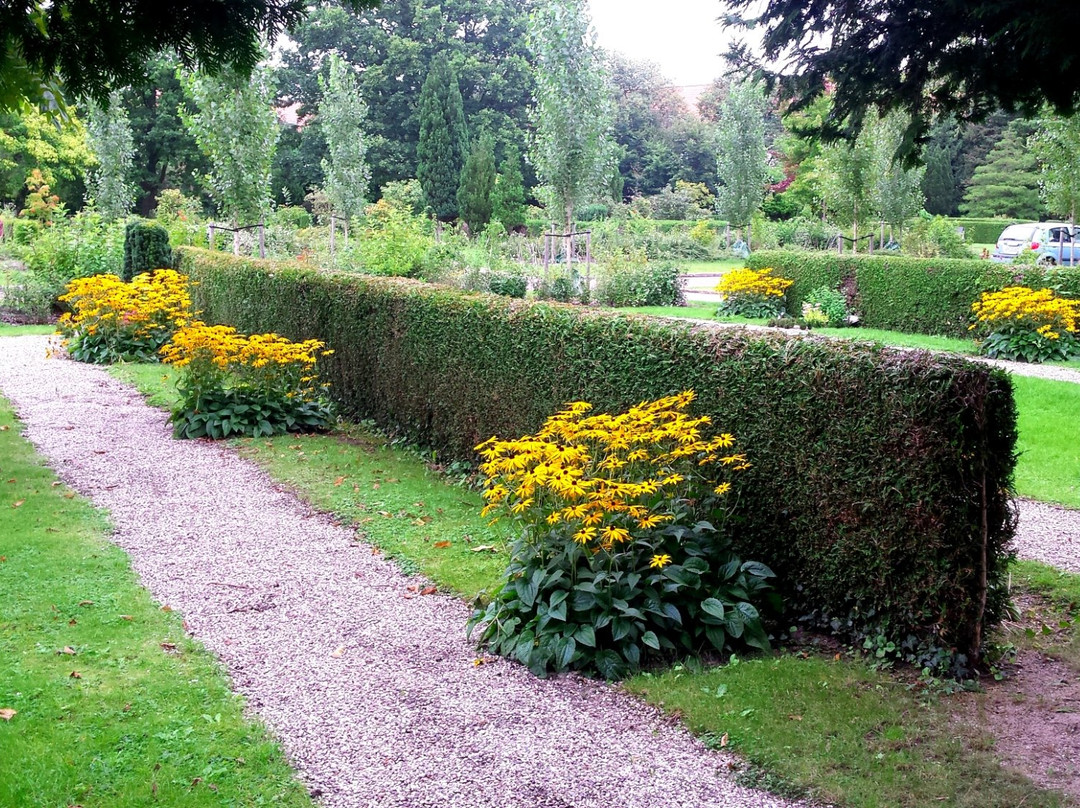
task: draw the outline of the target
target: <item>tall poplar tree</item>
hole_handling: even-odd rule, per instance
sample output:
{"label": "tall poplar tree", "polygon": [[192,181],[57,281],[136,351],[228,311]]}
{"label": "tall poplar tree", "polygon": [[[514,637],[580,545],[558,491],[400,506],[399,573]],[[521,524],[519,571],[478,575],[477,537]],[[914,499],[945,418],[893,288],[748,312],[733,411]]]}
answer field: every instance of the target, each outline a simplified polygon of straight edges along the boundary
{"label": "tall poplar tree", "polygon": [[330,57],[329,78],[325,81],[320,77],[324,95],[319,105],[319,118],[328,149],[328,156],[321,163],[324,174],[324,190],[335,210],[349,218],[357,217],[362,214],[370,180],[370,170],[366,161],[366,140],[363,128],[368,110],[361,98],[353,68],[343,59],[335,54]]}
{"label": "tall poplar tree", "polygon": [[545,200],[555,215],[561,216],[568,231],[573,224],[575,208],[604,194],[614,172],[619,155],[613,138],[614,106],[601,53],[584,2],[580,0],[544,0],[529,17],[527,43],[536,61],[536,98],[532,113],[535,135],[530,153],[543,187]]}
{"label": "tall poplar tree", "polygon": [[445,221],[458,217],[457,191],[459,186],[467,148],[467,135],[461,94],[456,74],[444,54],[438,54],[433,60],[422,89],[419,103],[420,129],[417,147],[417,174],[424,197],[424,204],[432,210],[436,218]]}
{"label": "tall poplar tree", "polygon": [[474,143],[463,169],[457,197],[460,215],[474,235],[480,233],[492,218],[493,206],[493,194],[496,178],[494,143],[490,135],[485,134]]}
{"label": "tall poplar tree", "polygon": [[1064,216],[1075,224],[1080,207],[1080,115],[1064,117],[1047,114],[1040,120],[1038,129],[1029,139],[1029,144],[1040,166],[1041,172],[1040,188],[1044,202],[1053,214]]}
{"label": "tall poplar tree", "polygon": [[222,213],[233,224],[252,224],[268,212],[270,205],[270,174],[280,129],[272,102],[273,93],[266,70],[260,67],[248,77],[233,71],[227,71],[217,76],[185,73],[180,77],[185,94],[196,107],[195,111],[182,111],[182,119],[211,163],[209,185]]}
{"label": "tall poplar tree", "polygon": [[763,88],[759,83],[747,80],[732,85],[720,108],[717,130],[717,143],[718,213],[732,225],[739,227],[747,226],[763,201],[768,169],[766,145],[764,139],[766,100]]}
{"label": "tall poplar tree", "polygon": [[132,131],[127,113],[123,105],[120,91],[115,90],[109,95],[107,108],[91,100],[88,104],[89,116],[87,131],[89,145],[97,160],[97,166],[88,172],[87,185],[99,211],[108,219],[123,217],[132,210],[135,194],[131,178],[134,161],[134,145]]}

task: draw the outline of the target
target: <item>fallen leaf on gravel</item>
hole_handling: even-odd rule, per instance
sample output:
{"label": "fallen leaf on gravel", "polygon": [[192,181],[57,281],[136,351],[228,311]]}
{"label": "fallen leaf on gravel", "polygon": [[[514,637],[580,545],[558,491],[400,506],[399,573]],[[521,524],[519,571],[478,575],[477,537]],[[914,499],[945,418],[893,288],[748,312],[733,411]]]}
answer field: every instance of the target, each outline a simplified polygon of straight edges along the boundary
{"label": "fallen leaf on gravel", "polygon": [[90,600],[84,600],[79,602],[78,606],[83,607],[90,606],[94,604],[94,602]]}
{"label": "fallen leaf on gravel", "polygon": [[9,721],[17,714],[16,710],[9,708],[0,708],[0,719],[5,721]]}
{"label": "fallen leaf on gravel", "polygon": [[407,591],[415,593],[415,592],[419,591],[419,586],[415,584],[413,584],[406,587]]}
{"label": "fallen leaf on gravel", "polygon": [[481,545],[470,549],[473,552],[482,552],[486,551],[491,552],[496,552],[498,548],[494,545]]}
{"label": "fallen leaf on gravel", "polygon": [[70,646],[66,646],[56,652],[58,654],[75,655],[76,651]]}
{"label": "fallen leaf on gravel", "polygon": [[420,594],[425,596],[435,594],[437,591],[437,587],[433,586],[428,586],[421,590]]}
{"label": "fallen leaf on gravel", "polygon": [[340,476],[335,479],[333,484],[336,486],[339,486],[344,482],[345,478],[344,476]]}
{"label": "fallen leaf on gravel", "polygon": [[93,450],[95,454],[99,454],[99,455],[108,453],[107,452],[107,450]]}
{"label": "fallen leaf on gravel", "polygon": [[345,646],[340,646],[331,653],[331,657],[336,658],[341,658],[344,654],[345,650]]}
{"label": "fallen leaf on gravel", "polygon": [[720,747],[723,748],[727,746],[729,741],[729,737],[728,733],[724,733],[721,737],[720,742]]}
{"label": "fallen leaf on gravel", "polygon": [[70,675],[70,678],[76,679],[80,679],[82,678],[81,674],[77,671],[72,671]]}
{"label": "fallen leaf on gravel", "polygon": [[13,503],[11,507],[14,508],[18,508],[22,506],[25,502],[25,500],[18,500]]}
{"label": "fallen leaf on gravel", "polygon": [[161,611],[165,612],[169,612],[173,611],[171,606],[170,606],[166,604],[161,607]]}
{"label": "fallen leaf on gravel", "polygon": [[441,541],[435,542],[433,546],[440,549],[449,547],[453,544],[449,541],[443,540],[445,541]]}

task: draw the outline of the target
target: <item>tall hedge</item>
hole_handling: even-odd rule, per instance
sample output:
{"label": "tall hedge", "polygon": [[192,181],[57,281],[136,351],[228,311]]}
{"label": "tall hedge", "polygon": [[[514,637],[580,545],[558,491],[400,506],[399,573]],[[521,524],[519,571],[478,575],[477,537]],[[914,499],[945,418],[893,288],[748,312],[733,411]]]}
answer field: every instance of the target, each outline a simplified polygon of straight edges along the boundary
{"label": "tall hedge", "polygon": [[996,290],[1011,284],[1056,288],[1069,297],[1080,297],[1080,269],[1001,264],[981,259],[926,259],[898,256],[822,253],[791,251],[760,251],[751,255],[746,264],[753,268],[773,267],[778,275],[794,281],[786,296],[789,312],[798,313],[808,293],[818,286],[843,287],[850,297],[863,326],[915,333],[967,337],[972,319],[971,305],[985,291]]}
{"label": "tall hedge", "polygon": [[588,399],[603,412],[687,388],[698,391],[697,410],[713,416],[716,427],[733,432],[752,462],[737,499],[737,542],[742,553],[773,565],[784,585],[792,615],[854,635],[880,633],[926,648],[978,649],[982,626],[1001,606],[1000,585],[1013,526],[1008,492],[1014,463],[1015,413],[1010,381],[1003,372],[955,358],[740,329],[707,329],[663,320],[469,294],[408,280],[314,272],[297,264],[242,259],[192,248],[179,248],[179,268],[198,282],[193,294],[208,319],[250,331],[272,330],[294,338],[320,338],[336,350],[322,369],[342,407],[356,416],[373,418],[453,457],[474,458],[473,445],[494,434],[506,437],[530,433],[567,400]]}

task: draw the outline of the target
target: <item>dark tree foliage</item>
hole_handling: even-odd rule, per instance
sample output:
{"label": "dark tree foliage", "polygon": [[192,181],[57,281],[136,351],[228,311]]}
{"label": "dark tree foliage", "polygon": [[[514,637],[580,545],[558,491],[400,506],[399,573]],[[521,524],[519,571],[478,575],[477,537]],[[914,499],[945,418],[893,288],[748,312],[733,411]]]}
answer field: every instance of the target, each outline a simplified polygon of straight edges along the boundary
{"label": "dark tree foliage", "polygon": [[966,215],[977,217],[990,217],[999,216],[1038,221],[1046,212],[1039,193],[1039,168],[1036,159],[1026,145],[1027,138],[1032,134],[1033,126],[1023,121],[1014,121],[1006,130],[1002,138],[991,150],[984,164],[975,169],[960,209]]}
{"label": "dark tree foliage", "polygon": [[[260,39],[271,41],[300,20],[306,11],[305,0],[98,0],[9,0],[0,4],[0,107],[13,108],[22,99],[37,103],[47,100],[48,84],[58,79],[67,97],[89,96],[104,104],[111,89],[145,83],[147,60],[161,51],[174,51],[186,66],[198,65],[212,72],[228,65],[249,72],[262,56]],[[352,8],[370,7],[375,0],[346,0]],[[37,97],[30,97],[36,79]]]}
{"label": "dark tree foliage", "polygon": [[457,199],[460,216],[466,223],[473,234],[480,233],[492,218],[493,208],[493,194],[496,178],[494,143],[490,135],[484,135],[475,142],[465,162],[457,195]]}
{"label": "dark tree foliage", "polygon": [[[416,176],[420,91],[435,54],[445,53],[458,75],[466,121],[470,130],[491,132],[501,152],[510,143],[523,153],[526,144],[527,110],[532,101],[534,80],[524,39],[525,22],[533,0],[384,0],[377,9],[355,12],[333,0],[313,4],[306,18],[291,35],[298,47],[283,54],[284,68],[278,71],[280,104],[298,103],[300,116],[314,114],[321,94],[317,76],[326,72],[327,56],[336,51],[357,68],[361,94],[369,110],[365,131],[371,136],[367,157],[372,171],[372,188]],[[530,185],[536,182],[531,173],[525,177]]]}
{"label": "dark tree foliage", "polygon": [[457,192],[467,149],[467,134],[458,80],[446,57],[441,54],[435,57],[421,91],[419,106],[419,137],[417,145],[417,174],[423,193],[425,206],[430,207],[439,220],[452,220],[458,216]]}
{"label": "dark tree foliage", "polygon": [[930,213],[936,215],[953,216],[957,215],[963,189],[957,178],[955,165],[962,143],[958,127],[955,121],[943,120],[931,128],[929,141],[924,148],[922,158],[926,167],[922,182],[922,188],[925,198],[925,209]]}
{"label": "dark tree foliage", "polygon": [[155,208],[158,195],[166,188],[175,188],[190,196],[199,196],[202,191],[201,177],[209,170],[208,161],[179,117],[178,109],[185,101],[176,72],[178,63],[175,57],[164,55],[150,59],[144,69],[151,82],[125,91],[123,102],[128,114],[134,140],[136,158],[133,178],[139,188],[135,211],[147,218]]}
{"label": "dark tree foliage", "polygon": [[[745,43],[736,46],[730,55],[740,66],[782,65],[778,70],[768,70],[796,100],[796,106],[805,106],[828,82],[835,86],[832,113],[825,123],[824,134],[832,137],[850,135],[860,127],[867,111],[875,107],[882,113],[901,108],[914,116],[900,151],[913,159],[917,142],[924,141],[933,116],[951,113],[961,120],[981,120],[999,108],[1033,116],[1046,101],[1061,114],[1072,114],[1080,101],[1080,82],[1075,81],[1080,60],[1080,4],[1056,0],[834,0],[771,0],[755,20],[763,32],[761,54],[751,54]],[[724,0],[734,14],[753,15],[759,9],[756,0]]]}

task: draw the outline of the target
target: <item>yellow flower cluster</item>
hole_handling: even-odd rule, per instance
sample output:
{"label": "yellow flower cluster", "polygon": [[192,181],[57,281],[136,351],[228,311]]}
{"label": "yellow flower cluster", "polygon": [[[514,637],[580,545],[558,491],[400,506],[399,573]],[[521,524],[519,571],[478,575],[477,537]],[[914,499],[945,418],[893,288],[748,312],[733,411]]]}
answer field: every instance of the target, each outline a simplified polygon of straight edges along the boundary
{"label": "yellow flower cluster", "polygon": [[747,268],[742,268],[730,271],[723,276],[715,290],[726,296],[739,295],[770,297],[782,297],[793,281],[780,277],[773,277],[773,268],[764,268],[760,270],[754,270]]}
{"label": "yellow flower cluster", "polygon": [[169,269],[160,269],[138,275],[130,282],[126,283],[113,273],[75,279],[68,284],[66,293],[58,298],[72,309],[60,318],[59,329],[69,335],[77,332],[92,334],[107,330],[124,331],[135,337],[148,336],[155,332],[170,332],[183,325],[190,316],[189,280],[186,276]]}
{"label": "yellow flower cluster", "polygon": [[212,326],[196,321],[178,331],[169,343],[160,350],[163,362],[179,367],[189,366],[193,361],[207,361],[223,371],[239,366],[257,369],[269,367],[297,366],[309,371],[313,368],[319,355],[329,355],[331,351],[322,351],[325,344],[317,340],[294,342],[273,333],[246,336],[230,326]]}
{"label": "yellow flower cluster", "polygon": [[1059,297],[1050,289],[1035,290],[1021,286],[1010,286],[995,292],[984,292],[972,306],[977,321],[970,328],[982,326],[992,331],[998,326],[1026,326],[1049,339],[1059,339],[1063,331],[1075,334],[1080,317],[1080,301]]}
{"label": "yellow flower cluster", "polygon": [[[673,519],[672,504],[680,499],[696,496],[707,487],[717,496],[729,492],[730,482],[716,483],[712,469],[723,465],[737,471],[747,468],[746,455],[732,451],[734,437],[726,433],[709,438],[703,432],[711,423],[709,416],[691,417],[685,412],[695,396],[692,390],[674,395],[642,403],[618,415],[603,414],[589,415],[591,404],[576,401],[546,421],[539,433],[508,442],[492,438],[476,447],[485,461],[479,467],[485,478],[485,517],[500,509],[528,523],[565,526],[579,544],[608,550]],[[664,566],[669,560],[654,560],[654,566]]]}

